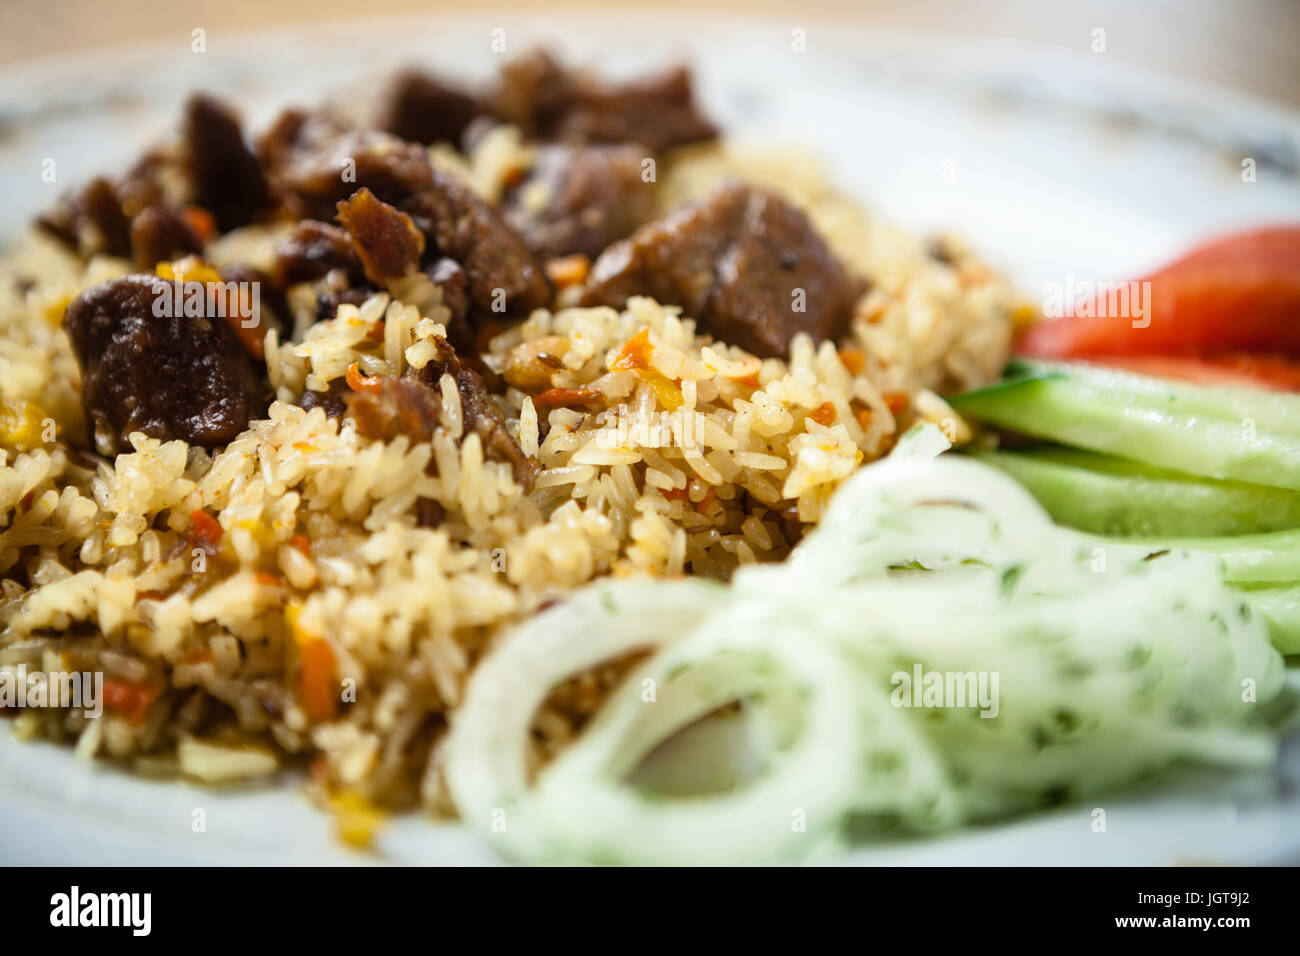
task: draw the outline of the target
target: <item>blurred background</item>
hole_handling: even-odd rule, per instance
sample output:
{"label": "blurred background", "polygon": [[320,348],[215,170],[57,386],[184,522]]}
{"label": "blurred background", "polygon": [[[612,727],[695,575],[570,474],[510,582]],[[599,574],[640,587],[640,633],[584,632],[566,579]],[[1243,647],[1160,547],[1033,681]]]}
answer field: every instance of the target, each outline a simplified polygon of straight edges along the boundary
{"label": "blurred background", "polygon": [[977,44],[981,39],[1017,40],[1087,51],[1095,28],[1105,29],[1108,55],[1178,77],[1206,81],[1300,107],[1300,3],[1293,0],[990,0],[709,0],[657,0],[641,3],[624,0],[499,0],[481,5],[445,0],[219,0],[0,0],[0,62],[88,48],[189,37],[191,30],[200,26],[212,36],[300,22],[316,23],[385,15],[500,11],[505,26],[513,14],[543,16],[550,10],[589,10],[594,18],[622,10],[633,13],[735,13],[791,19],[835,18],[878,29],[968,37]]}

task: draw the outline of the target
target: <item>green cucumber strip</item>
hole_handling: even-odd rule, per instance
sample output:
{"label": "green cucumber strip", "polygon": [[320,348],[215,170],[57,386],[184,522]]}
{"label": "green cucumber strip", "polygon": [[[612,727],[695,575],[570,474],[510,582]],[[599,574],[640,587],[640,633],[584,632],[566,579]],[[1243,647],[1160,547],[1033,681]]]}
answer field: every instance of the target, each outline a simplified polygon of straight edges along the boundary
{"label": "green cucumber strip", "polygon": [[950,399],[952,406],[963,415],[1025,434],[1199,476],[1300,490],[1300,437],[1267,428],[1259,420],[1219,416],[1193,409],[1186,410],[1170,397],[1151,394],[1149,389],[1094,384],[1086,377],[1061,372],[1009,381]]}
{"label": "green cucumber strip", "polygon": [[1068,448],[1044,447],[1025,452],[975,451],[973,456],[1004,471],[1027,488],[1057,521],[1089,532],[1117,536],[1180,536],[1239,535],[1279,531],[1300,526],[1300,494],[1270,486],[1196,478],[1126,460]]}
{"label": "green cucumber strip", "polygon": [[1047,362],[1016,359],[1007,367],[1007,377],[1016,379],[1066,376],[1098,388],[1137,393],[1156,401],[1169,402],[1172,410],[1180,414],[1209,416],[1235,422],[1251,420],[1259,427],[1300,438],[1300,394],[1227,386],[1210,386],[1159,378],[1083,363]]}
{"label": "green cucumber strip", "polygon": [[1272,644],[1277,651],[1284,655],[1300,654],[1300,586],[1291,585],[1272,588],[1249,589],[1242,591],[1242,596],[1253,612],[1264,620],[1268,627]]}
{"label": "green cucumber strip", "polygon": [[1300,582],[1300,528],[1272,533],[1218,538],[1206,537],[1147,540],[1143,542],[1154,547],[1214,552],[1222,562],[1225,581],[1235,585],[1281,582]]}

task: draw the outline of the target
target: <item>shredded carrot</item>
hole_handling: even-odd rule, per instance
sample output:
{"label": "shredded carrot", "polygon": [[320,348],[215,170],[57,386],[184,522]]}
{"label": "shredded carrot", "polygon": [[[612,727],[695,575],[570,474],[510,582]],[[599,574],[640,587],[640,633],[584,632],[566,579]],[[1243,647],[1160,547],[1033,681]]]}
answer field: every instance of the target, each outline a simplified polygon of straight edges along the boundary
{"label": "shredded carrot", "polygon": [[352,362],[346,372],[345,378],[347,385],[355,392],[373,392],[378,393],[380,389],[378,378],[365,376],[361,373],[357,362]]}
{"label": "shredded carrot", "polygon": [[385,333],[385,321],[381,319],[372,326],[367,332],[366,337],[369,341],[380,343],[384,341]]}
{"label": "shredded carrot", "polygon": [[135,683],[114,679],[106,679],[103,685],[104,706],[122,714],[132,726],[139,726],[147,716],[150,708],[160,695],[160,689],[147,680]]}
{"label": "shredded carrot", "polygon": [[538,408],[547,407],[555,407],[592,404],[603,400],[603,394],[598,390],[586,388],[573,389],[563,388],[552,388],[532,397],[533,405]]}
{"label": "shredded carrot", "polygon": [[865,365],[865,356],[861,351],[856,349],[846,348],[839,351],[839,357],[841,362],[850,373],[855,376],[861,373]]}
{"label": "shredded carrot", "polygon": [[671,380],[653,367],[651,361],[651,356],[654,347],[647,329],[643,329],[626,342],[610,366],[611,370],[634,370],[655,391],[660,403],[669,410],[677,410],[684,402],[679,381]]}
{"label": "shredded carrot", "polygon": [[698,514],[704,514],[710,507],[716,499],[715,491],[713,487],[709,486],[700,502],[695,505]]}
{"label": "shredded carrot", "polygon": [[637,370],[646,369],[651,367],[650,357],[653,350],[648,329],[642,329],[625,343],[610,366],[610,370]]}
{"label": "shredded carrot", "polygon": [[335,690],[335,661],[332,649],[325,639],[304,629],[300,623],[302,607],[300,602],[292,601],[284,608],[285,620],[297,651],[299,660],[298,679],[298,696],[309,718],[315,721],[326,721],[334,716],[337,701]]}
{"label": "shredded carrot", "polygon": [[191,539],[195,545],[212,554],[216,554],[216,547],[223,534],[223,530],[219,522],[212,516],[202,509],[196,509],[190,514],[191,524]]}
{"label": "shredded carrot", "polygon": [[320,722],[329,720],[334,716],[336,700],[334,684],[334,656],[329,644],[322,638],[300,634],[298,642],[300,665],[298,686],[300,698],[304,709],[311,720]]}
{"label": "shredded carrot", "polygon": [[548,260],[545,267],[546,273],[552,284],[559,290],[579,285],[585,281],[590,267],[590,259],[581,253]]}
{"label": "shredded carrot", "polygon": [[891,413],[896,416],[909,406],[909,397],[907,393],[899,392],[892,392],[883,394],[884,400]]}
{"label": "shredded carrot", "polygon": [[258,584],[269,587],[280,587],[284,585],[284,579],[276,573],[264,571],[257,571],[254,575],[255,580]]}
{"label": "shredded carrot", "polygon": [[202,207],[193,205],[186,205],[182,211],[182,219],[194,232],[204,244],[208,243],[217,233],[215,218],[210,212]]}
{"label": "shredded carrot", "polygon": [[505,187],[512,188],[519,185],[525,177],[525,169],[521,166],[512,166],[506,170],[503,176],[503,183]]}
{"label": "shredded carrot", "polygon": [[832,402],[827,401],[807,416],[821,425],[828,427],[836,420],[836,409]]}
{"label": "shredded carrot", "polygon": [[761,385],[758,372],[754,372],[745,376],[734,379],[737,383],[753,389],[758,389]]}
{"label": "shredded carrot", "polygon": [[667,489],[659,489],[661,494],[668,500],[685,501],[689,500],[689,492],[687,488],[671,488]]}
{"label": "shredded carrot", "polygon": [[856,411],[855,416],[859,425],[864,431],[869,429],[872,419],[872,413],[870,409],[863,408]]}
{"label": "shredded carrot", "polygon": [[310,555],[311,547],[311,542],[305,535],[299,534],[294,534],[290,540],[290,544],[295,548],[304,554]]}
{"label": "shredded carrot", "polygon": [[866,313],[865,318],[868,323],[875,324],[879,323],[884,317],[890,303],[883,301],[877,301],[869,313]]}

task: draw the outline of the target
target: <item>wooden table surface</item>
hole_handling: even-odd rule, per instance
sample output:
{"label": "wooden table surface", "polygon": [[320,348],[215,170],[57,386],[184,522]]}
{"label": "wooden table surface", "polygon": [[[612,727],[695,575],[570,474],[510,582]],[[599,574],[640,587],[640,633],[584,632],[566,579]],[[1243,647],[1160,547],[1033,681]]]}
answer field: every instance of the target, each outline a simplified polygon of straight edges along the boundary
{"label": "wooden table surface", "polygon": [[192,29],[202,26],[210,35],[293,23],[355,19],[360,15],[435,14],[439,10],[499,11],[506,27],[514,15],[542,16],[553,9],[590,10],[594,18],[609,10],[659,11],[666,19],[692,12],[740,12],[788,19],[796,27],[800,18],[839,18],[862,26],[984,39],[1018,39],[1087,51],[1095,28],[1106,30],[1107,54],[1169,74],[1206,81],[1300,107],[1300,2],[1285,0],[935,0],[650,0],[638,3],[625,0],[499,0],[483,5],[445,0],[280,0],[0,0],[0,62],[94,47],[177,38],[187,43]]}

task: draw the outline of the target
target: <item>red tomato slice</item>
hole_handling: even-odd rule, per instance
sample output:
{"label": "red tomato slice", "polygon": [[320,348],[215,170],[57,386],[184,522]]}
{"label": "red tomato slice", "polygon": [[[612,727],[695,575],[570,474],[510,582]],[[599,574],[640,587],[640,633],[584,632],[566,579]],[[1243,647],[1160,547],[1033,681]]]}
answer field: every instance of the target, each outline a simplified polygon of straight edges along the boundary
{"label": "red tomato slice", "polygon": [[[1028,328],[1018,348],[1026,354],[1049,357],[1083,357],[1106,354],[1206,354],[1244,350],[1300,355],[1300,227],[1281,227],[1236,235],[1205,245],[1150,276],[1136,281],[1150,283],[1142,327],[1135,327],[1132,315],[1067,316],[1039,323]],[[1107,312],[1106,304],[1098,296],[1090,312]]]}

